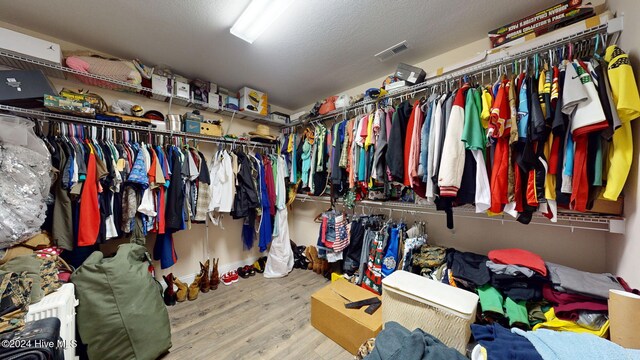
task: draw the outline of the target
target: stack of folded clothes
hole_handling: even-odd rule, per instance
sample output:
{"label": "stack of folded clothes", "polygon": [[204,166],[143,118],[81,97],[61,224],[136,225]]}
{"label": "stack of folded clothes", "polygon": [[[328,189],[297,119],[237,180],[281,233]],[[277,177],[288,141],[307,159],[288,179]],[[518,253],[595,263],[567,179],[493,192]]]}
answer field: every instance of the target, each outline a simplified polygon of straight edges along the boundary
{"label": "stack of folded clothes", "polygon": [[490,251],[488,255],[488,259],[485,264],[489,271],[490,281],[477,289],[480,298],[480,302],[484,319],[490,322],[497,322],[505,325],[528,329],[536,322],[535,316],[529,314],[534,313],[543,314],[538,308],[542,299],[542,289],[547,281],[547,270],[545,263],[539,255],[520,249],[502,249]]}
{"label": "stack of folded clothes", "polygon": [[554,306],[544,313],[545,321],[533,327],[534,330],[541,328],[568,331],[590,333],[602,337],[606,336],[609,325],[607,314],[608,308],[607,304],[609,289],[625,290],[615,277],[610,274],[601,274],[591,273],[552,263],[547,263],[549,274],[550,283],[543,288],[543,298]]}

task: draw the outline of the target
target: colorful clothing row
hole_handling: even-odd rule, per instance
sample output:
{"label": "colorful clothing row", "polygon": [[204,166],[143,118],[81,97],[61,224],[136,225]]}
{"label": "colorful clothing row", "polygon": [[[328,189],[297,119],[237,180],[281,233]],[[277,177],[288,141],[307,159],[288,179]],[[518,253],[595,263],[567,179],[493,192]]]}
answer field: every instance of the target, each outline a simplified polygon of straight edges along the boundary
{"label": "colorful clothing row", "polygon": [[628,55],[613,45],[607,49],[604,58],[565,60],[556,65],[545,64],[540,71],[503,76],[492,86],[478,86],[465,83],[452,92],[432,95],[412,103],[404,101],[395,108],[389,107],[337,123],[326,129],[321,125],[306,129],[302,135],[291,134],[286,140],[292,159],[292,182],[301,179],[301,190],[317,195],[325,193],[327,183],[334,198],[353,191],[356,199],[399,199],[433,204],[448,214],[448,226],[453,227],[451,207],[475,203],[476,212],[492,215],[507,213],[525,224],[530,222],[534,212],[540,212],[555,223],[559,207],[582,212],[591,209],[596,198],[617,201],[627,179],[632,158],[632,141],[629,122],[640,116],[640,98]]}
{"label": "colorful clothing row", "polygon": [[204,222],[209,214],[213,221],[215,214],[226,212],[238,219],[245,219],[244,243],[248,247],[253,246],[256,220],[260,215],[260,249],[264,251],[278,231],[271,226],[278,205],[284,204],[286,197],[284,189],[277,189],[278,173],[276,163],[280,157],[273,155],[248,155],[241,152],[217,151],[208,165],[203,153],[192,147],[158,146],[130,141],[114,142],[110,140],[96,140],[62,136],[44,138],[52,155],[52,163],[59,173],[50,191],[54,200],[48,215],[51,219],[45,223],[59,247],[70,251],[94,246],[110,239],[130,236],[132,241],[144,243],[147,233],[156,233],[154,258],[161,261],[161,268],[171,267],[177,260],[172,235],[178,231],[191,228],[191,222]]}

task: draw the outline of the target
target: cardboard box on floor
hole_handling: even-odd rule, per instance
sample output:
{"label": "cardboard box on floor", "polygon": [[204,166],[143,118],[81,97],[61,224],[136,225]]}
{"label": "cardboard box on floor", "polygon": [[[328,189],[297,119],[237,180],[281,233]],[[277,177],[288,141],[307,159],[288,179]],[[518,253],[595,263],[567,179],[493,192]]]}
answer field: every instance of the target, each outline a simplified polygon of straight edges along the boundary
{"label": "cardboard box on floor", "polygon": [[377,296],[373,293],[350,283],[342,278],[329,284],[312,295],[311,300],[311,323],[314,327],[348,351],[355,355],[362,344],[368,339],[376,336],[382,330],[382,313],[381,308],[371,315],[365,313],[366,306],[359,309],[348,309],[344,307],[346,303],[362,300]]}

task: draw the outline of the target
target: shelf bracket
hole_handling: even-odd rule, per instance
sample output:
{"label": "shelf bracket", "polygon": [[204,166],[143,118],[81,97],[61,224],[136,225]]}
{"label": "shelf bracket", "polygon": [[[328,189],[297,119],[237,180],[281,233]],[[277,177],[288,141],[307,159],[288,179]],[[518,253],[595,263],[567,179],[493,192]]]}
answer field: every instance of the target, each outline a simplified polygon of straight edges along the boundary
{"label": "shelf bracket", "polygon": [[626,226],[626,219],[612,219],[610,220],[609,221],[609,232],[615,234],[625,234]]}

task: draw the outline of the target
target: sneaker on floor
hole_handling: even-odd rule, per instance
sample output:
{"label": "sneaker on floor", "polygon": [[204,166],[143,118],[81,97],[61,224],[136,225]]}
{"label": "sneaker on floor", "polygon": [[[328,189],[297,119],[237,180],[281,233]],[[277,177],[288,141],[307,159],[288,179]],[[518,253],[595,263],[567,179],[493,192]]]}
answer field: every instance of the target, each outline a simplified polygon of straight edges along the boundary
{"label": "sneaker on floor", "polygon": [[230,272],[226,272],[228,273],[223,274],[221,278],[222,281],[224,285],[230,285],[234,282]]}
{"label": "sneaker on floor", "polygon": [[249,278],[249,271],[244,267],[238,267],[236,271],[239,276],[246,279],[247,278]]}
{"label": "sneaker on floor", "polygon": [[233,270],[234,271],[230,271],[229,274],[230,278],[233,283],[238,282],[239,277],[237,271]]}

